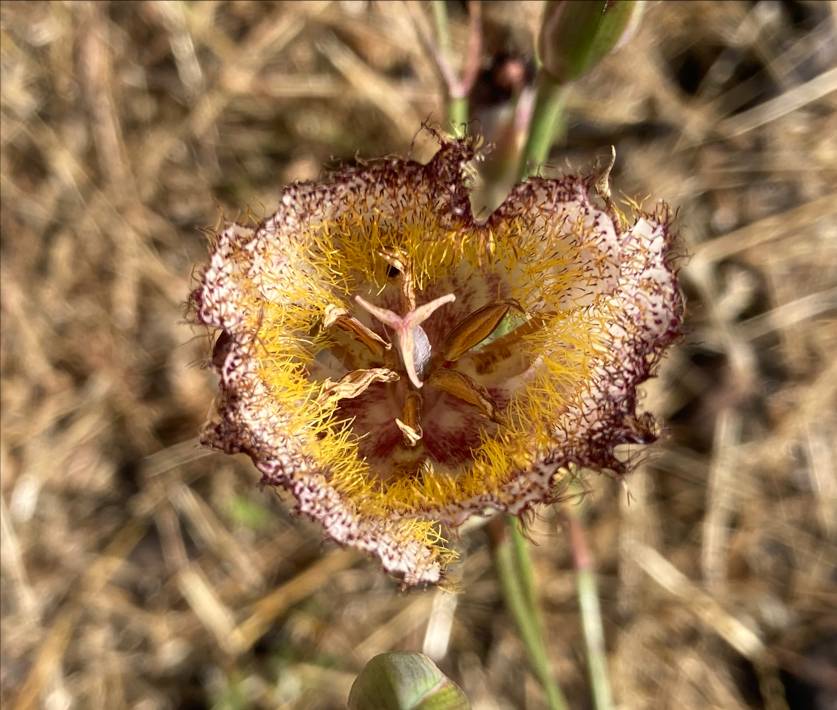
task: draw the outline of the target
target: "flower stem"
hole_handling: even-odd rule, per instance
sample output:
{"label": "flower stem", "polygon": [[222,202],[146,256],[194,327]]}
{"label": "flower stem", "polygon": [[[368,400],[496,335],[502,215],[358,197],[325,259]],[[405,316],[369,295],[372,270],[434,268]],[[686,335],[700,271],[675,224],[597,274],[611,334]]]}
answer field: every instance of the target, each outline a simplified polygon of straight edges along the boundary
{"label": "flower stem", "polygon": [[438,49],[447,56],[450,50],[450,36],[446,0],[433,0],[432,5]]}
{"label": "flower stem", "polygon": [[536,619],[540,625],[539,609],[535,587],[533,568],[527,540],[522,532],[520,520],[510,517],[506,520],[513,547],[514,560],[519,581],[528,603],[538,618]]}
{"label": "flower stem", "polygon": [[525,145],[520,157],[518,168],[518,179],[522,179],[535,172],[545,161],[554,142],[564,132],[564,109],[567,86],[554,80],[541,69],[537,76],[535,104]]}
{"label": "flower stem", "polygon": [[522,547],[517,544],[506,534],[508,530],[514,531],[518,525],[515,519],[510,519],[505,524],[502,518],[497,517],[488,524],[488,530],[492,544],[497,571],[505,603],[515,622],[527,652],[531,668],[544,689],[550,710],[568,710],[567,702],[560,688],[551,674],[539,616],[534,597],[533,576],[528,551],[522,558],[516,553]]}
{"label": "flower stem", "polygon": [[458,138],[464,137],[469,118],[468,97],[448,97],[447,113],[448,123],[453,126],[454,135]]}
{"label": "flower stem", "polygon": [[582,523],[576,511],[568,507],[565,511],[565,525],[568,530],[573,558],[576,569],[576,582],[587,658],[587,662],[595,710],[612,710],[612,696],[608,673],[604,635],[593,564]]}
{"label": "flower stem", "polygon": [[461,79],[456,77],[450,63],[451,39],[446,2],[442,0],[433,0],[432,6],[436,35],[436,60],[445,79],[446,86],[447,120],[457,138],[464,137],[469,117],[468,95],[476,77],[475,72],[479,62],[479,52],[481,44],[479,40],[480,26],[479,8],[472,9],[469,49],[465,64],[465,74]]}

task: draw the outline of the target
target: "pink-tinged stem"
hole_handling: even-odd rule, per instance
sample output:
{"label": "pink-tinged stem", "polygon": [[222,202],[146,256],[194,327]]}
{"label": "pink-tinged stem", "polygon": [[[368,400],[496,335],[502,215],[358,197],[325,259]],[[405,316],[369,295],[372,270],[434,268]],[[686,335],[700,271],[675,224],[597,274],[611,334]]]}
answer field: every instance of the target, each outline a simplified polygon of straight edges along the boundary
{"label": "pink-tinged stem", "polygon": [[567,509],[565,513],[565,523],[570,539],[570,545],[576,570],[577,591],[587,655],[587,660],[595,710],[610,710],[613,706],[611,689],[608,674],[604,634],[598,597],[593,562],[582,523],[576,510]]}

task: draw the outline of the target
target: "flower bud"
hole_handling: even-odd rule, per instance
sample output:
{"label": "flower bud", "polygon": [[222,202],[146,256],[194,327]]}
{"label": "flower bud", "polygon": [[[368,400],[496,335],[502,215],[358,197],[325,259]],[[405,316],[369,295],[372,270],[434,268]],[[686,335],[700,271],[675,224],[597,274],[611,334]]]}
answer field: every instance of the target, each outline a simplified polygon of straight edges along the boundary
{"label": "flower bud", "polygon": [[643,0],[601,0],[580,2],[571,0],[551,0],[544,11],[538,47],[543,70],[559,83],[565,83],[575,80],[596,66],[602,58],[625,43],[634,33],[639,23],[645,4]]}
{"label": "flower bud", "polygon": [[349,710],[377,709],[383,710],[467,710],[470,706],[462,690],[446,677],[428,657],[420,653],[392,652],[378,655],[371,660],[360,673],[352,687],[348,702]]}

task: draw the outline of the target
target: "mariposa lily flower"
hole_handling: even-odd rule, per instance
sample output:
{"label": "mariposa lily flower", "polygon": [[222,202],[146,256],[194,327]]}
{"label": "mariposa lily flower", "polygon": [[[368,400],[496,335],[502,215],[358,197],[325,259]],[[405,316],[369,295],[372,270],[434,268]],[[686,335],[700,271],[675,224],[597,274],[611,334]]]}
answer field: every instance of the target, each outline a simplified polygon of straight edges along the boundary
{"label": "mariposa lily flower", "polygon": [[338,171],[322,182],[300,183],[284,188],[277,213],[259,224],[230,224],[217,235],[209,263],[192,298],[198,322],[218,331],[211,362],[221,378],[216,416],[203,432],[203,443],[223,451],[248,454],[269,484],[291,492],[298,513],[318,521],[332,540],[370,552],[407,585],[438,582],[454,553],[444,537],[472,515],[494,509],[516,514],[555,497],[557,487],[573,466],[621,472],[626,468],[613,452],[618,444],[651,442],[656,436],[653,418],[636,412],[636,385],[650,376],[679,329],[683,309],[671,260],[670,214],[666,206],[628,218],[615,207],[595,177],[531,178],[518,185],[484,224],[475,220],[469,204],[469,165],[476,155],[474,139],[443,140],[429,164],[390,158]]}

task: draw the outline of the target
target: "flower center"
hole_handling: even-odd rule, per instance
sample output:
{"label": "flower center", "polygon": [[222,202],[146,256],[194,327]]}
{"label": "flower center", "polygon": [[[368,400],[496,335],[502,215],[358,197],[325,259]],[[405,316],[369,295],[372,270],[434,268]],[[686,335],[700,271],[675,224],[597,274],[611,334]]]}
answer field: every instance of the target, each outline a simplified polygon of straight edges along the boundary
{"label": "flower center", "polygon": [[[326,314],[325,327],[336,326],[344,335],[335,334],[335,344],[328,353],[348,372],[337,380],[326,379],[322,386],[322,396],[338,398],[337,412],[349,422],[358,438],[360,454],[384,480],[394,475],[419,474],[428,463],[454,471],[470,461],[486,435],[497,431],[501,409],[508,403],[508,394],[496,376],[497,363],[515,359],[508,335],[500,337],[510,322],[517,325],[525,321],[520,307],[512,301],[494,301],[472,311],[450,327],[440,309],[457,301],[455,293],[445,293],[418,306],[410,272],[401,260],[387,259],[399,280],[397,298],[400,312],[374,304],[360,295],[353,296],[360,316],[372,316],[366,322],[335,306]],[[460,308],[474,299],[466,297]],[[389,292],[390,305],[395,294]]]}

